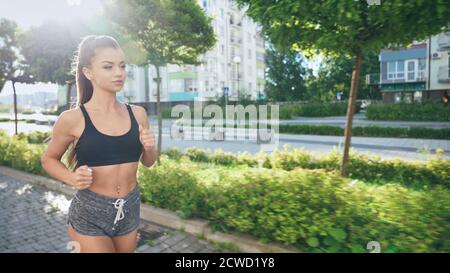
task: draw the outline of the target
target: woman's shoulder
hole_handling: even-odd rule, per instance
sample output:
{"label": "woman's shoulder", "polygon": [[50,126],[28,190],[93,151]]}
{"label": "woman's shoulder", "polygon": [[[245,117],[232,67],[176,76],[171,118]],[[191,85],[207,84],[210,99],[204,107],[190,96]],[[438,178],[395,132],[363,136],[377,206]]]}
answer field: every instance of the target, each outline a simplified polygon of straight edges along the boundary
{"label": "woman's shoulder", "polygon": [[131,106],[132,111],[139,123],[141,122],[145,122],[147,118],[147,113],[144,107],[139,105],[134,105],[129,103],[127,104]]}
{"label": "woman's shoulder", "polygon": [[141,114],[145,114],[146,112],[145,108],[143,106],[131,104],[132,103],[127,103],[129,106],[130,104],[130,106],[134,113],[135,112]]}
{"label": "woman's shoulder", "polygon": [[79,106],[77,106],[77,107],[63,111],[58,117],[58,120],[66,126],[70,128],[71,127],[75,126],[80,120],[82,117],[82,112]]}

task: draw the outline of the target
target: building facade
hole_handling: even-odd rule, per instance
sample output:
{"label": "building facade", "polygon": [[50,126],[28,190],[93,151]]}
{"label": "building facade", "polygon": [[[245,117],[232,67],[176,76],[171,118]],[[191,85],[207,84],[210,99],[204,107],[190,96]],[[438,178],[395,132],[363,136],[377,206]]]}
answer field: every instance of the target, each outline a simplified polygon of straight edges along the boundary
{"label": "building facade", "polygon": [[380,64],[380,74],[374,74],[366,75],[366,83],[370,85],[378,87],[383,96],[383,101],[387,103],[420,101],[440,99],[446,92],[450,93],[450,32],[445,32],[438,35],[432,36],[428,39],[424,41],[414,42],[410,47],[393,50],[386,49],[381,51],[379,56]]}
{"label": "building facade", "polygon": [[[216,46],[198,58],[204,63],[198,66],[188,65],[169,65],[160,69],[162,78],[161,89],[161,101],[163,106],[170,106],[181,103],[188,104],[197,101],[212,101],[217,100],[223,96],[227,96],[228,101],[234,101],[243,96],[254,100],[264,98],[265,72],[265,47],[259,26],[245,15],[244,11],[239,9],[232,0],[198,0],[199,4],[204,10],[207,15],[213,18],[212,22],[217,41]],[[157,90],[156,79],[156,69],[152,66],[144,67],[128,66],[128,78],[123,90],[118,95],[121,99],[145,106],[150,113],[156,113],[155,109]]]}

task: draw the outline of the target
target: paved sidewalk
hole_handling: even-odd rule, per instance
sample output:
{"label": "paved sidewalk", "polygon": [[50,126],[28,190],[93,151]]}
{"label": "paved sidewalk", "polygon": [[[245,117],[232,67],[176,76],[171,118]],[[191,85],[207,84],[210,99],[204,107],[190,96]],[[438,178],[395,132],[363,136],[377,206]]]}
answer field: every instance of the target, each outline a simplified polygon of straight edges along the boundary
{"label": "paved sidewalk", "polygon": [[[68,209],[72,197],[35,185],[4,175],[0,174],[0,253],[36,253],[40,252],[51,253],[68,253],[72,250],[66,247],[69,239],[67,234],[66,223]],[[187,253],[197,252],[201,253],[220,252],[226,250],[216,248],[213,243],[198,238],[182,231],[169,229],[141,219],[140,234],[136,252],[144,253],[169,252]]]}

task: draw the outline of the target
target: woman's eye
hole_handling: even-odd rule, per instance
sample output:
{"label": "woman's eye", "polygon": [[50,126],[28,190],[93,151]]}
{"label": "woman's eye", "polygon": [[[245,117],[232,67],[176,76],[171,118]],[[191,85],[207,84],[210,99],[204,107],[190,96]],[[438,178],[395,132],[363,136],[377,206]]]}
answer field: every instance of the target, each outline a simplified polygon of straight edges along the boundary
{"label": "woman's eye", "polygon": [[126,65],[124,65],[120,66],[124,69],[126,68]]}
{"label": "woman's eye", "polygon": [[103,68],[107,69],[111,69],[113,67],[109,66],[107,66]]}

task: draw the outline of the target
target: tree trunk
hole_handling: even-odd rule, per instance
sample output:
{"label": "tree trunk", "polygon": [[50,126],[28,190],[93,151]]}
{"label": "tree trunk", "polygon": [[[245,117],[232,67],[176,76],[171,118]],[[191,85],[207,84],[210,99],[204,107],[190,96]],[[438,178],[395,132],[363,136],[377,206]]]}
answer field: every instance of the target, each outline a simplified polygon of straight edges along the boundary
{"label": "tree trunk", "polygon": [[162,145],[162,117],[160,103],[160,92],[161,86],[160,67],[158,66],[156,66],[156,70],[157,76],[156,80],[157,84],[157,105],[158,123],[158,140],[157,159],[157,163],[159,166],[160,162],[160,153]]}
{"label": "tree trunk", "polygon": [[19,134],[18,133],[18,128],[17,111],[17,98],[15,86],[15,82],[16,81],[12,80],[13,94],[14,106],[14,110],[15,120],[14,118],[15,124],[15,135]]}
{"label": "tree trunk", "polygon": [[361,69],[361,49],[356,47],[354,60],[355,60],[352,73],[352,78],[350,91],[348,103],[347,115],[347,119],[345,131],[345,140],[344,149],[341,168],[341,176],[347,176],[348,174],[347,170],[349,157],[349,151],[351,143],[351,140],[353,117],[355,109],[355,103],[357,95],[358,90],[358,86]]}

